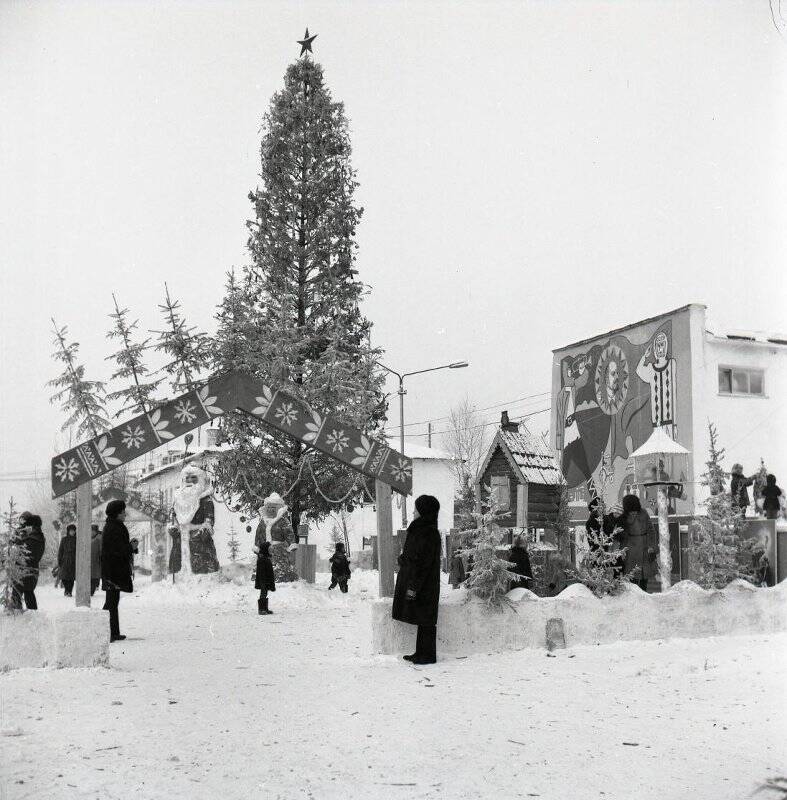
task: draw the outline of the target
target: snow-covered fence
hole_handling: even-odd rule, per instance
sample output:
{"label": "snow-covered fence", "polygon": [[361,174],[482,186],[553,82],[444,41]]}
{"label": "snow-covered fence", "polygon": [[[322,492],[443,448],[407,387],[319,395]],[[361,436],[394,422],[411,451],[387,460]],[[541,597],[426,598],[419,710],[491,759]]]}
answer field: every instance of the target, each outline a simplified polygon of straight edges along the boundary
{"label": "snow-covered fence", "polygon": [[[679,638],[698,638],[723,635],[787,631],[787,581],[771,588],[758,588],[738,579],[721,591],[707,591],[689,581],[682,581],[662,594],[647,594],[631,583],[620,595],[598,599],[582,584],[573,584],[556,597],[540,598],[525,589],[517,589],[510,593],[512,606],[497,612],[477,602],[464,603],[464,590],[447,593],[440,605],[437,631],[438,653],[460,655],[547,647],[547,623],[551,620],[562,620],[566,646],[605,644],[619,641]],[[416,628],[390,619],[391,600],[377,600],[372,607],[373,648],[376,653],[391,654],[414,652]]]}
{"label": "snow-covered fence", "polygon": [[22,613],[0,616],[0,672],[27,667],[84,667],[109,666],[109,635],[108,612],[81,608],[64,611],[29,611]]}

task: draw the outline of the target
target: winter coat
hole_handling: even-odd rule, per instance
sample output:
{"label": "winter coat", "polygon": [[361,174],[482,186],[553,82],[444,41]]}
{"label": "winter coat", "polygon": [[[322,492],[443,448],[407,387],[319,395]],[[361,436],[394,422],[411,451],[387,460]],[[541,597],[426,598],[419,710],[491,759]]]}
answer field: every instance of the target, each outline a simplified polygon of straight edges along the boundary
{"label": "winter coat", "polygon": [[[434,626],[437,622],[440,587],[441,538],[435,522],[418,517],[409,525],[402,553],[399,559],[400,569],[397,576],[392,607],[392,619],[417,625]],[[412,590],[416,593],[413,599],[406,598],[407,590]]]}
{"label": "winter coat", "polygon": [[102,534],[101,555],[101,576],[103,580],[103,590],[114,589],[126,592],[133,592],[132,551],[129,533],[124,523],[116,518],[107,518]]}
{"label": "winter coat", "polygon": [[733,504],[734,504],[745,510],[750,504],[749,495],[747,487],[754,483],[754,479],[750,477],[748,478],[739,474],[733,474],[730,481],[730,491]]}
{"label": "winter coat", "polygon": [[763,498],[763,511],[774,511],[778,512],[780,508],[780,503],[779,498],[782,494],[782,490],[773,481],[773,483],[768,482],[762,490],[761,495]]}
{"label": "winter coat", "polygon": [[92,534],[91,543],[91,580],[97,580],[101,578],[101,553],[102,535],[100,531],[97,531]]}
{"label": "winter coat", "polygon": [[637,580],[648,579],[656,574],[656,564],[655,553],[658,547],[658,540],[656,532],[647,511],[641,510],[619,518],[618,523],[622,529],[618,539],[620,548],[627,548],[623,563],[623,573],[628,573],[636,567],[641,568],[636,577]]}
{"label": "winter coat", "polygon": [[336,552],[330,557],[329,561],[331,565],[331,574],[332,578],[337,580],[342,579],[348,579],[351,577],[351,573],[349,565],[349,561],[346,554]]}
{"label": "winter coat", "polygon": [[512,582],[511,588],[519,588],[517,587],[531,588],[532,580],[532,571],[528,552],[524,547],[512,546],[508,552],[507,560],[515,565],[511,571],[522,577],[518,580]]}
{"label": "winter coat", "polygon": [[264,529],[258,528],[255,537],[255,545],[259,550],[257,557],[256,565],[255,588],[258,590],[276,591],[275,578],[272,561],[269,554],[264,553],[262,545],[266,541]]}
{"label": "winter coat", "polygon": [[21,532],[17,539],[18,543],[26,548],[25,560],[26,574],[21,584],[22,591],[33,591],[36,587],[39,575],[39,563],[44,553],[46,544],[44,535],[40,528],[35,528],[29,533]]}
{"label": "winter coat", "polygon": [[466,580],[466,576],[464,564],[462,557],[457,553],[451,558],[448,581],[455,589]]}
{"label": "winter coat", "polygon": [[61,581],[71,581],[75,580],[76,564],[76,535],[72,535],[66,534],[61,540],[58,552],[58,576]]}

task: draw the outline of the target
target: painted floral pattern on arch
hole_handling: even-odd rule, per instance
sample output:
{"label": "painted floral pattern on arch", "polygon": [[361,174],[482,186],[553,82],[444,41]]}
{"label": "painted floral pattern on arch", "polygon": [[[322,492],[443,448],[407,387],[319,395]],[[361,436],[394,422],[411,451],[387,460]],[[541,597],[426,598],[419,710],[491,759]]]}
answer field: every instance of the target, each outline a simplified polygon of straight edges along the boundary
{"label": "painted floral pattern on arch", "polygon": [[73,482],[80,474],[79,464],[75,458],[69,458],[67,462],[65,457],[61,457],[59,462],[55,463],[55,473],[57,478],[62,482]]}
{"label": "painted floral pattern on arch", "polygon": [[412,463],[406,458],[398,457],[396,463],[389,465],[389,471],[396,481],[404,483],[411,477],[412,471]]}
{"label": "painted floral pattern on arch", "polygon": [[274,416],[279,419],[281,424],[288,427],[292,426],[298,420],[298,410],[293,403],[287,402],[283,402],[275,412]]}
{"label": "painted floral pattern on arch", "polygon": [[185,399],[175,404],[174,416],[177,421],[182,425],[190,423],[196,419],[197,415],[197,409],[191,402]]}
{"label": "painted floral pattern on arch", "polygon": [[142,427],[138,424],[133,427],[129,424],[121,433],[121,439],[126,448],[130,450],[136,448],[138,450],[145,441],[145,433]]}
{"label": "painted floral pattern on arch", "polygon": [[349,439],[344,430],[334,430],[326,437],[326,442],[331,448],[333,452],[342,453],[347,447],[349,443]]}

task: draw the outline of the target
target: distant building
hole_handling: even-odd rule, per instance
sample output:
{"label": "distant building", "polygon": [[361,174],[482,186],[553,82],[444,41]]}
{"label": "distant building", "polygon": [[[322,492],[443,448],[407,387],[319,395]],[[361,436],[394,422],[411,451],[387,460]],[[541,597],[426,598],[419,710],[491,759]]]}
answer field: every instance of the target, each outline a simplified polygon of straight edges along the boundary
{"label": "distant building", "polygon": [[498,524],[504,528],[526,531],[552,531],[557,517],[562,481],[561,473],[553,452],[542,438],[531,433],[524,424],[510,421],[507,411],[502,411],[501,425],[492,442],[476,479],[477,489],[488,486],[497,502]]}
{"label": "distant building", "polygon": [[734,462],[741,462],[747,475],[758,471],[761,457],[783,483],[787,478],[787,455],[782,445],[787,427],[787,339],[776,335],[750,332],[713,333],[706,328],[706,306],[693,304],[553,350],[551,439],[570,492],[574,519],[586,517],[586,503],[599,490],[609,504],[629,492],[642,493],[635,482],[630,455],[659,426],[690,451],[688,473],[669,477],[683,482],[683,495],[674,501],[677,514],[694,514],[708,494],[700,482],[708,452],[708,420],[716,425],[721,446],[726,450],[724,465],[728,471]]}

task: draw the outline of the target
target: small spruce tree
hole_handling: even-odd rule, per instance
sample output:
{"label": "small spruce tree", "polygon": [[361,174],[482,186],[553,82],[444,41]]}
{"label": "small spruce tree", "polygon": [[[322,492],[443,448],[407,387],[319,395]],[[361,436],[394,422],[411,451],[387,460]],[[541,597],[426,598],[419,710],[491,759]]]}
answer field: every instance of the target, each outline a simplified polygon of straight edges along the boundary
{"label": "small spruce tree", "polygon": [[62,409],[68,416],[60,430],[65,430],[76,425],[76,434],[81,437],[86,434],[96,437],[103,431],[110,428],[105,407],[105,388],[102,382],[85,380],[85,367],[77,363],[79,343],[73,342],[69,344],[66,339],[68,327],[59,328],[52,318],[55,349],[53,356],[54,360],[62,362],[65,366],[64,371],[57,377],[46,384],[58,390],[50,398],[51,403],[59,402]]}
{"label": "small spruce tree", "polygon": [[119,417],[126,413],[146,413],[154,408],[153,395],[163,379],[144,381],[144,377],[149,373],[142,356],[149,347],[150,338],[138,343],[133,343],[133,334],[138,326],[138,319],[132,322],[128,320],[129,308],[121,309],[113,292],[113,299],[115,310],[110,316],[113,321],[113,327],[107,334],[107,338],[120,340],[121,348],[104,360],[114,360],[118,367],[109,380],[127,382],[130,378],[132,383],[107,395],[109,402],[119,401],[121,406],[114,417]]}
{"label": "small spruce tree", "polygon": [[165,282],[165,302],[159,306],[165,321],[165,329],[161,331],[151,331],[159,336],[154,349],[164,353],[169,360],[161,370],[170,377],[172,391],[177,394],[193,390],[201,372],[205,370],[210,359],[210,341],[205,333],[197,331],[195,326],[189,326],[181,314],[180,303],[170,297],[168,287]]}
{"label": "small spruce tree", "polygon": [[0,603],[6,613],[22,610],[19,597],[14,591],[15,587],[20,585],[29,572],[27,564],[28,551],[26,547],[19,542],[17,532],[18,518],[13,497],[9,499],[8,509],[2,514],[2,524],[0,531]]}
{"label": "small spruce tree", "polygon": [[692,568],[694,580],[705,589],[722,588],[739,575],[738,555],[739,545],[739,534],[742,520],[740,510],[733,502],[730,493],[724,490],[727,474],[721,465],[725,450],[718,446],[718,435],[714,424],[709,421],[709,455],[701,483],[709,488],[710,495],[705,502],[706,515],[696,519],[693,527]]}
{"label": "small spruce tree", "polygon": [[237,536],[237,532],[235,531],[234,524],[231,523],[230,528],[228,542],[228,548],[231,561],[236,563],[240,550],[240,542]]}
{"label": "small spruce tree", "polygon": [[510,603],[506,596],[512,582],[518,580],[519,576],[510,569],[513,564],[497,555],[497,549],[502,540],[501,530],[495,521],[500,517],[497,501],[489,486],[484,486],[485,499],[480,512],[473,512],[476,522],[476,527],[472,534],[472,545],[465,551],[472,560],[472,568],[464,585],[467,590],[467,599],[476,598],[497,609]]}

